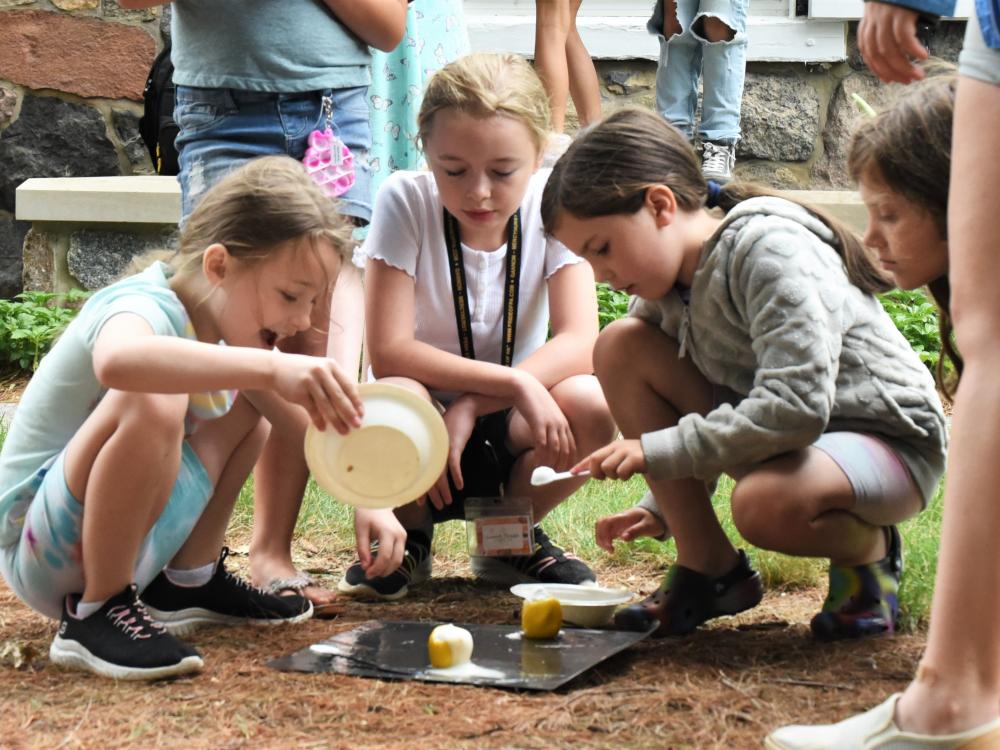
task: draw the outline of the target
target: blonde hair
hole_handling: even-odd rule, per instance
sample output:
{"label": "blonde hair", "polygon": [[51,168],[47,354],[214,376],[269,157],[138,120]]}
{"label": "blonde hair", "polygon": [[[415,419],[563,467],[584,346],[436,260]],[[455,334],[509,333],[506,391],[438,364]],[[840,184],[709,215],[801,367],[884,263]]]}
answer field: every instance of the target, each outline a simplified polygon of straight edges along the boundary
{"label": "blonde hair", "polygon": [[228,175],[206,192],[193,211],[179,234],[178,247],[173,251],[153,251],[135,260],[129,270],[131,274],[160,259],[180,275],[200,269],[203,252],[212,244],[221,243],[232,257],[251,265],[264,259],[272,252],[300,240],[306,240],[315,254],[319,252],[319,242],[327,241],[344,260],[349,263],[353,248],[350,223],[337,209],[336,203],[315,184],[301,163],[287,156],[268,156],[252,160]]}
{"label": "blonde hair", "polygon": [[544,148],[550,128],[550,113],[547,95],[538,76],[526,60],[517,55],[505,53],[474,53],[458,59],[437,71],[427,85],[418,116],[418,133],[421,144],[425,147],[431,132],[435,115],[441,110],[454,109],[477,118],[484,118],[500,115],[520,120],[530,131],[536,152],[540,153]]}
{"label": "blonde hair", "polygon": [[[906,200],[927,212],[937,227],[941,239],[947,239],[947,208],[951,161],[952,129],[957,79],[952,66],[939,62],[926,67],[931,76],[908,87],[890,107],[873,118],[863,121],[853,133],[848,155],[848,171],[856,182],[867,175],[879,181]],[[951,400],[965,364],[953,341],[953,324],[950,314],[950,284],[948,275],[929,281],[927,287],[939,311],[939,328],[942,350],[934,373],[939,387],[947,399]],[[953,380],[946,379],[945,360],[952,362],[957,377]]]}
{"label": "blonde hair", "polygon": [[[554,167],[543,192],[541,211],[546,233],[554,232],[560,215],[564,211],[581,218],[634,213],[642,206],[648,188],[661,183],[671,188],[682,211],[693,212],[706,206],[708,188],[693,148],[679,131],[656,113],[636,108],[625,108],[614,113],[603,121],[580,133]],[[879,271],[858,237],[851,229],[818,208],[793,200],[824,223],[834,234],[833,246],[843,258],[849,280],[863,291],[871,293],[888,291],[892,285]],[[720,187],[716,203],[725,213],[746,199],[763,196],[785,197],[762,186],[743,182],[732,182]]]}

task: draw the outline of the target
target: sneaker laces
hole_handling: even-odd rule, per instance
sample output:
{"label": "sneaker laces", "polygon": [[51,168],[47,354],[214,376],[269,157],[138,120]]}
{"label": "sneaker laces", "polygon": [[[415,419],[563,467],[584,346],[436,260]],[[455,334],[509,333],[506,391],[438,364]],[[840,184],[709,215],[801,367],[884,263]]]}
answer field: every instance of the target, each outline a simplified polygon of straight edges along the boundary
{"label": "sneaker laces", "polygon": [[224,580],[244,590],[264,596],[268,596],[268,592],[261,588],[256,586],[246,579],[229,571],[224,564],[225,559],[230,555],[230,551],[228,547],[223,547],[221,551],[218,566],[222,571]]}
{"label": "sneaker laces", "polygon": [[166,632],[163,625],[150,617],[145,607],[137,597],[137,590],[133,584],[132,591],[136,598],[129,604],[122,604],[113,606],[107,611],[106,615],[113,625],[123,631],[131,640],[148,639],[156,635],[161,635]]}
{"label": "sneaker laces", "polygon": [[729,173],[730,151],[728,147],[707,141],[703,143],[703,171],[708,173],[719,174]]}

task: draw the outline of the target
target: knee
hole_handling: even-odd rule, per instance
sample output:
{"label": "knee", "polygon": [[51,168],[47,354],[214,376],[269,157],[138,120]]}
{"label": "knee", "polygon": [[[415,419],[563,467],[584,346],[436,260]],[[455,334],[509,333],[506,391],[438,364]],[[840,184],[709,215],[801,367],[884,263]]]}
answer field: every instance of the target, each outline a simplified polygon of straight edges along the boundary
{"label": "knee", "polygon": [[593,363],[596,376],[601,383],[605,383],[611,378],[619,378],[623,370],[622,364],[642,348],[641,340],[651,329],[650,325],[637,318],[627,317],[613,322],[604,328],[599,335],[594,348]]}
{"label": "knee", "polygon": [[120,393],[122,398],[119,426],[127,430],[133,429],[142,434],[144,439],[161,438],[165,441],[180,443],[184,435],[184,423],[190,397],[186,394]]}
{"label": "knee", "polygon": [[387,384],[397,386],[413,392],[428,401],[434,401],[427,388],[420,382],[411,378],[396,376],[389,376],[391,377],[378,378],[376,382],[380,384]]}
{"label": "knee", "polygon": [[617,428],[597,379],[587,374],[570,378],[557,385],[552,391],[553,397],[565,416],[576,439],[579,453],[585,454],[613,440],[617,432]]}
{"label": "knee", "polygon": [[711,43],[726,42],[730,42],[734,40],[737,32],[722,19],[716,16],[704,15],[695,20],[693,27],[694,34]]}
{"label": "knee", "polygon": [[755,546],[765,549],[775,549],[779,546],[776,537],[789,532],[793,525],[788,523],[770,481],[752,474],[737,482],[731,496],[731,510],[733,522],[742,537]]}

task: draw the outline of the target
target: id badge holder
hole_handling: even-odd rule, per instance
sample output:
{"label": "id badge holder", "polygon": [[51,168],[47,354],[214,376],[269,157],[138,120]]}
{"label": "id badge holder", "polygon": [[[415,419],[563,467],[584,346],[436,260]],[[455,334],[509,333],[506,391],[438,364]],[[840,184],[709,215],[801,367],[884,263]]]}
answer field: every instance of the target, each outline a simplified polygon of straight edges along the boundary
{"label": "id badge holder", "polygon": [[465,513],[469,556],[488,557],[530,555],[534,552],[533,514],[530,498],[494,496],[465,498]]}
{"label": "id badge holder", "polygon": [[332,130],[332,97],[324,96],[322,101],[325,129],[312,131],[308,137],[308,146],[303,157],[302,162],[313,181],[322,188],[329,197],[335,198],[347,192],[355,182],[355,172],[353,156],[349,149]]}

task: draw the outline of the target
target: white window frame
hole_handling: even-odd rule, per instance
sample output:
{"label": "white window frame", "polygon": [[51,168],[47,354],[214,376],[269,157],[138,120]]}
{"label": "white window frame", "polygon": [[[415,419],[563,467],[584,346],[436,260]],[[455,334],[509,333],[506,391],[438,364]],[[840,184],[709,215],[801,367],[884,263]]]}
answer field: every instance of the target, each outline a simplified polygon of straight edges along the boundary
{"label": "white window frame", "polygon": [[[863,11],[863,0],[810,0],[808,17],[794,17],[795,0],[751,0],[748,22],[748,61],[821,63],[843,61],[847,56],[847,21],[859,19]],[[588,50],[595,59],[659,59],[659,45],[656,37],[647,33],[645,26],[653,4],[651,0],[584,0],[576,23]],[[534,53],[534,3],[530,0],[465,0],[465,14],[473,49],[511,51],[531,58]],[[959,0],[956,17],[965,17],[971,10],[974,0]]]}
{"label": "white window frame", "polygon": [[[856,20],[861,18],[863,13],[864,0],[809,0],[809,17],[823,19],[845,19]],[[974,10],[974,0],[957,0],[955,15],[951,18],[960,19],[966,19]]]}

